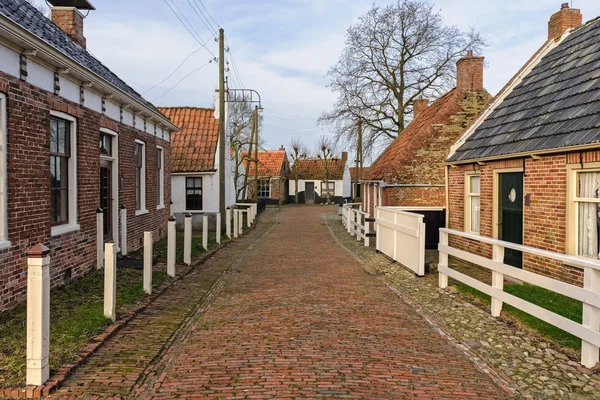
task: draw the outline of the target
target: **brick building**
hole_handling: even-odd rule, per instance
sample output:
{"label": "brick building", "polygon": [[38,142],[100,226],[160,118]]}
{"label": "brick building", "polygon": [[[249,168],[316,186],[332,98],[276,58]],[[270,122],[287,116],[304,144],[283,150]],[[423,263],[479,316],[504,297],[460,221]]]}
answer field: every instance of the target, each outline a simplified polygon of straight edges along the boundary
{"label": "brick building", "polygon": [[361,168],[359,167],[349,167],[350,174],[351,186],[351,198],[355,201],[360,201],[361,197],[361,185],[360,181],[362,180],[364,173],[369,169],[368,165]]}
{"label": "brick building", "polygon": [[415,99],[413,106],[413,119],[400,136],[391,143],[364,174],[362,179],[365,190],[362,197],[363,208],[373,216],[375,206],[391,206],[400,207],[423,214],[428,227],[427,240],[428,247],[437,246],[438,228],[445,225],[446,190],[445,161],[451,147],[480,112],[487,106],[492,96],[483,88],[483,73],[484,57],[474,56],[471,51],[457,62],[456,87],[428,106],[428,99]]}
{"label": "brick building", "polygon": [[325,166],[325,162],[322,158],[301,159],[296,161],[292,168],[292,172],[289,186],[290,202],[294,202],[295,192],[295,179],[296,171],[298,174],[298,191],[299,203],[313,204],[326,202],[327,194],[328,190],[330,195],[330,200],[338,204],[342,204],[344,200],[349,200],[351,196],[350,164],[348,161],[348,153],[343,151],[341,157],[327,160],[327,169]]}
{"label": "brick building", "polygon": [[[86,51],[81,10],[94,9],[85,1],[78,2],[79,7],[51,7],[54,23],[24,0],[0,0],[0,311],[11,309],[26,298],[26,252],[40,241],[51,249],[51,282],[54,287],[85,273],[96,266],[97,225],[96,220],[97,208],[102,209],[104,215],[103,240],[113,240],[120,249],[135,249],[141,245],[144,231],[153,231],[155,238],[165,234],[170,196],[170,134],[178,129],[154,107]],[[122,233],[121,209],[125,209],[127,220],[126,243],[121,242]]]}
{"label": "brick building", "polygon": [[[566,4],[550,18],[548,39],[498,95],[489,107],[455,145],[449,157],[448,207],[450,228],[560,253],[599,259],[599,231],[598,206],[600,194],[600,45],[600,18],[582,24],[581,10],[571,9]],[[583,270],[507,249],[504,260],[507,264],[581,286]],[[455,238],[453,244],[485,256],[491,257],[491,249],[471,241],[461,241]]]}
{"label": "brick building", "polygon": [[[266,150],[258,152],[258,199],[265,199],[267,205],[276,205],[288,203],[288,182],[291,171],[286,149],[282,146],[279,150]],[[251,161],[248,171],[248,189],[247,187],[248,198],[253,198],[255,177],[256,171],[255,163]]]}

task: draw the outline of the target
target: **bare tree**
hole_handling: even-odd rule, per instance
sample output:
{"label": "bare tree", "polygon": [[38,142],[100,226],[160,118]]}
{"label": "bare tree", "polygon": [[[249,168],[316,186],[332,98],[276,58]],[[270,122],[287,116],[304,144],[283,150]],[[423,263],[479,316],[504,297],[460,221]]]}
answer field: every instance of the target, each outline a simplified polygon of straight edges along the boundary
{"label": "bare tree", "polygon": [[325,185],[327,190],[326,193],[327,204],[330,204],[330,193],[329,189],[330,169],[332,162],[335,157],[334,146],[334,141],[329,137],[325,136],[321,136],[317,144],[317,149],[318,153],[317,157],[323,161],[324,170],[325,172]]}
{"label": "bare tree", "polygon": [[253,113],[252,108],[249,103],[237,103],[233,102],[229,104],[229,115],[230,133],[229,138],[232,154],[232,162],[236,199],[239,199],[246,189],[248,178],[248,169],[246,168],[242,174],[242,166],[250,160],[249,149],[251,141],[251,137],[253,118]]}
{"label": "bare tree", "polygon": [[47,17],[50,15],[50,11],[48,7],[44,4],[43,5],[43,1],[33,0],[25,0],[32,5],[45,16]]}
{"label": "bare tree", "polygon": [[295,190],[295,203],[297,204],[299,203],[298,190],[299,178],[299,174],[297,166],[297,161],[305,159],[308,157],[308,151],[306,147],[302,141],[298,138],[292,138],[290,145],[292,153],[291,152],[291,157],[295,166],[294,170]]}
{"label": "bare tree", "polygon": [[398,0],[387,6],[373,6],[356,24],[348,29],[345,46],[337,63],[328,71],[329,87],[339,95],[333,109],[320,116],[319,123],[331,125],[336,133],[336,140],[354,138],[356,133],[356,120],[362,120],[364,131],[364,145],[366,150],[371,149],[381,139],[392,140],[403,132],[407,120],[412,114],[412,102],[419,97],[439,97],[454,86],[456,62],[469,49],[479,51],[485,44],[479,33],[472,28],[466,32],[444,24],[441,16],[427,0]]}

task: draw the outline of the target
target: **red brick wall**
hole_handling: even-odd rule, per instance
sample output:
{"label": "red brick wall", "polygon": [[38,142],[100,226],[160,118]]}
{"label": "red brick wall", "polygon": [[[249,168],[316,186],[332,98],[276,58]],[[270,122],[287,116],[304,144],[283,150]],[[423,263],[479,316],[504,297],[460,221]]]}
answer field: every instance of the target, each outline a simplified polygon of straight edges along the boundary
{"label": "red brick wall", "polygon": [[445,187],[384,187],[382,190],[382,206],[424,207],[445,207]]}
{"label": "red brick wall", "polygon": [[[50,248],[52,264],[50,270],[52,285],[56,286],[65,282],[65,272],[69,269],[72,277],[79,277],[96,266],[96,210],[99,205],[99,135],[101,126],[107,126],[119,133],[119,174],[124,182],[119,196],[128,211],[128,239],[129,249],[139,248],[144,230],[152,230],[156,238],[165,235],[170,201],[170,147],[169,143],[130,127],[110,120],[100,114],[75,104],[0,72],[0,88],[7,96],[7,161],[8,237],[12,247],[0,252],[0,311],[12,308],[24,300],[26,293],[26,251],[40,241]],[[50,109],[67,113],[77,118],[78,221],[81,230],[55,237],[50,236],[51,227],[50,216],[49,113]],[[135,178],[133,145],[136,138],[146,142],[147,155],[146,202],[149,214],[135,217]],[[156,210],[156,153],[154,149],[158,143],[164,148],[165,162],[165,209]]]}
{"label": "red brick wall", "polygon": [[74,42],[83,48],[86,48],[86,39],[83,34],[83,16],[76,8],[69,8],[59,9],[55,8],[51,10],[51,18],[54,23],[66,33],[69,35]]}

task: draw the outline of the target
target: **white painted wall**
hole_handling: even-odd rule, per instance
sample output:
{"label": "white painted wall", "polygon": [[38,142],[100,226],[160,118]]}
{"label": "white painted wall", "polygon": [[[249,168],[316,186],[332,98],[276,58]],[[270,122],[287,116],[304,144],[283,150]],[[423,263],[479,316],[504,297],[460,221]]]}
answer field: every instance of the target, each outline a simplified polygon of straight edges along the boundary
{"label": "white painted wall", "polygon": [[86,107],[99,113],[102,113],[102,100],[101,96],[100,96],[86,88],[85,90],[84,88],[84,95],[85,101],[84,103]]}
{"label": "white painted wall", "polygon": [[351,197],[351,193],[352,185],[350,171],[349,162],[346,162],[343,177],[343,190],[342,188],[343,197],[346,198]]}
{"label": "white painted wall", "polygon": [[80,104],[80,86],[76,83],[63,76],[59,76],[60,96],[75,103]]}
{"label": "white painted wall", "polygon": [[[172,174],[172,190],[173,212],[176,213],[183,213],[187,212],[198,213],[204,212],[215,213],[219,211],[219,204],[218,200],[219,190],[219,180],[218,173],[204,174],[194,174],[178,175]],[[203,181],[203,210],[185,210],[186,190],[186,177],[202,177]]]}
{"label": "white painted wall", "polygon": [[123,111],[123,123],[130,126],[133,126],[133,115],[130,111],[124,110]]}
{"label": "white painted wall", "polygon": [[[321,184],[322,180],[305,180],[299,179],[298,183],[299,193],[305,191],[305,182],[314,182],[315,186],[315,193],[321,196]],[[345,181],[341,180],[329,180],[335,183],[335,191],[334,196],[339,196],[344,197],[345,189]],[[295,193],[295,181],[292,175],[289,181],[289,195],[294,197]]]}
{"label": "white painted wall", "polygon": [[[105,104],[106,111],[105,115],[114,120],[119,121],[120,119],[120,107],[117,105],[107,100],[106,99]],[[62,89],[61,87],[61,91],[62,93]]]}
{"label": "white painted wall", "polygon": [[19,54],[12,50],[7,47],[0,44],[0,70],[12,76],[19,77],[20,73],[19,66]]}
{"label": "white painted wall", "polygon": [[27,67],[28,76],[27,77],[27,81],[33,85],[41,88],[47,91],[54,93],[54,73],[48,69],[41,65],[31,60],[28,60]]}

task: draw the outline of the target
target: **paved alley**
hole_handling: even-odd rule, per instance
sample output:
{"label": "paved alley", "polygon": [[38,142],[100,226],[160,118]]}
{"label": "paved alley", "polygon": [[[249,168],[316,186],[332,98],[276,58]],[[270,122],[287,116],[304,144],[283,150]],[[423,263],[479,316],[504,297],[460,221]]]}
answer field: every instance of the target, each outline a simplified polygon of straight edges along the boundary
{"label": "paved alley", "polygon": [[334,209],[315,206],[287,206],[280,211],[269,210],[253,231],[231,244],[168,291],[109,342],[55,394],[54,398],[80,398],[87,396],[126,398],[342,398],[498,399],[509,398],[509,394],[482,372],[462,353],[435,330],[379,280],[367,274],[353,257],[335,243],[322,219],[322,212]]}

